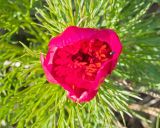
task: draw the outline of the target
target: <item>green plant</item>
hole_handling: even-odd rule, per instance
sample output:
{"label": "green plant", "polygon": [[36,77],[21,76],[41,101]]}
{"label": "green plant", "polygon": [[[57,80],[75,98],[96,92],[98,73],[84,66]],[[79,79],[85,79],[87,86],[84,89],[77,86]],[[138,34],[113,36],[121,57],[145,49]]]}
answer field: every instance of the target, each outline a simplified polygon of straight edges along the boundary
{"label": "green plant", "polygon": [[[119,1],[113,0],[85,0],[46,0],[46,3],[41,1],[31,0],[29,1],[23,0],[23,2],[19,0],[14,1],[8,0],[7,1],[1,0],[0,11],[0,27],[2,31],[0,38],[0,55],[0,121],[6,121],[6,126],[27,127],[55,127],[64,128],[69,127],[73,128],[80,127],[90,128],[105,127],[121,127],[118,118],[116,117],[117,113],[120,115],[125,126],[125,114],[132,116],[137,115],[135,112],[128,108],[128,104],[134,103],[136,99],[141,99],[135,94],[141,92],[147,92],[151,90],[160,90],[159,83],[160,85],[160,64],[159,60],[160,46],[159,42],[160,38],[160,26],[159,11],[151,12],[147,12],[153,1],[145,0],[139,1],[123,0]],[[108,77],[100,89],[96,98],[89,103],[79,104],[74,103],[67,98],[65,92],[57,85],[52,85],[47,82],[40,64],[40,52],[46,52],[49,39],[63,31],[66,27],[71,25],[75,25],[83,27],[108,28],[112,28],[118,33],[123,44],[123,53],[116,69],[110,77]],[[25,40],[13,39],[21,28],[25,33]],[[36,17],[30,14],[36,13]]]}

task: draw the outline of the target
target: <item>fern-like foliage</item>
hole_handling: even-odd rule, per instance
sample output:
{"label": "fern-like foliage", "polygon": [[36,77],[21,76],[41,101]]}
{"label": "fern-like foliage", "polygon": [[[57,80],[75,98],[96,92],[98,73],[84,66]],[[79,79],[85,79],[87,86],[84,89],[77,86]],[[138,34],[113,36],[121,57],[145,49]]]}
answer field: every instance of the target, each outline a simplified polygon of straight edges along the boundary
{"label": "fern-like foliage", "polygon": [[[10,0],[0,0],[0,53],[0,126],[23,128],[21,127],[46,128],[77,128],[118,127],[122,126],[121,125],[116,115],[120,115],[123,121],[123,125],[126,125],[124,117],[126,114],[131,117],[137,114],[135,112],[128,108],[128,105],[135,102],[135,99],[140,99],[136,94],[137,92],[153,90],[160,90],[160,53],[160,35],[160,18],[159,20],[160,13],[156,11],[152,13],[148,10],[152,3],[152,1],[146,0],[127,0],[73,0],[48,0],[44,1],[32,0],[18,0],[14,1]],[[108,77],[100,88],[97,96],[89,103],[78,104],[71,101],[67,98],[64,90],[58,85],[49,84],[46,80],[39,59],[40,52],[46,52],[49,39],[63,31],[66,27],[73,25],[84,27],[109,28],[114,29],[118,34],[123,44],[123,51],[117,68],[110,77]],[[22,39],[18,37],[23,37]]]}

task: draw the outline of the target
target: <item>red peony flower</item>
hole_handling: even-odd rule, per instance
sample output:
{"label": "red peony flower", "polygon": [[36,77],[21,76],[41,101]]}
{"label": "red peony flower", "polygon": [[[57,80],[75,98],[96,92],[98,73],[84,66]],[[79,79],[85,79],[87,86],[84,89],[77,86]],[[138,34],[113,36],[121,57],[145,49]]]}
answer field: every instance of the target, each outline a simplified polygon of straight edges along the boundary
{"label": "red peony flower", "polygon": [[100,85],[104,80],[107,75],[110,74],[115,67],[117,63],[117,61],[122,49],[122,46],[119,39],[117,35],[113,30],[107,29],[82,28],[81,28],[73,26],[69,27],[62,33],[56,37],[51,39],[49,45],[49,49],[45,59],[43,55],[41,55],[41,62],[47,79],[50,83],[54,83],[58,84],[64,88],[67,92],[69,98],[76,102],[86,102],[91,100],[97,93],[98,89]]}

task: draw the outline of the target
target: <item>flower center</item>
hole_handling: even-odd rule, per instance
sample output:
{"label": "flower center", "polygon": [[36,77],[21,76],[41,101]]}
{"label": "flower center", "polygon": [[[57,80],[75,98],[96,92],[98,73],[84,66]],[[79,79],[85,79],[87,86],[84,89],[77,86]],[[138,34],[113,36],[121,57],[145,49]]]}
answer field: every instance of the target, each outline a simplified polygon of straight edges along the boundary
{"label": "flower center", "polygon": [[88,42],[83,42],[79,45],[81,46],[79,50],[76,54],[72,55],[72,59],[74,67],[77,68],[82,68],[84,73],[82,76],[83,79],[94,80],[97,74],[97,72],[103,63],[109,59],[110,57],[111,59],[112,54],[111,50],[109,46],[106,42],[104,42],[97,40],[92,40]]}
{"label": "flower center", "polygon": [[76,79],[78,79],[91,80],[91,81],[95,80],[97,73],[100,68],[103,64],[105,62],[112,57],[113,53],[112,55],[111,49],[107,43],[99,40],[92,40],[88,41],[81,41],[77,43],[71,44],[73,45],[62,47],[64,48],[59,48],[56,52],[53,61],[53,74],[55,78],[64,81],[68,81],[73,85]]}
{"label": "flower center", "polygon": [[72,61],[75,62],[75,61],[82,62],[88,62],[88,60],[90,56],[89,54],[83,53],[84,52],[80,50],[79,52],[72,56]]}

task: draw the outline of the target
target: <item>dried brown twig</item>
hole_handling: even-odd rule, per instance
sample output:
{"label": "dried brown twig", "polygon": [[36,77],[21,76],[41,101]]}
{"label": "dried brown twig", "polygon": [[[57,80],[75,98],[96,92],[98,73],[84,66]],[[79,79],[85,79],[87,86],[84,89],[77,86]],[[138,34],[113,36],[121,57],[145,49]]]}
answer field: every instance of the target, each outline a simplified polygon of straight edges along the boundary
{"label": "dried brown twig", "polygon": [[149,107],[142,105],[136,104],[133,104],[129,105],[129,108],[133,110],[140,111],[144,112],[145,113],[149,114],[153,116],[158,116],[160,113],[160,108],[150,107]]}

